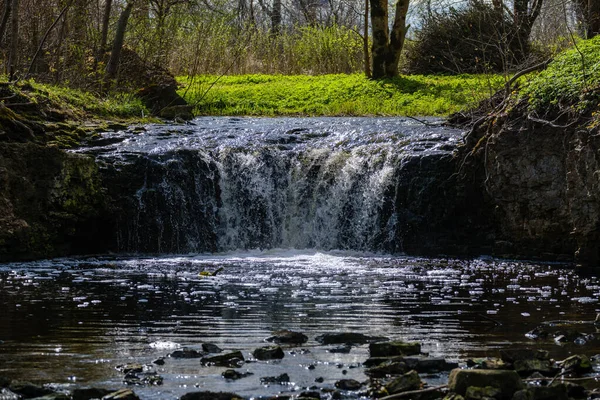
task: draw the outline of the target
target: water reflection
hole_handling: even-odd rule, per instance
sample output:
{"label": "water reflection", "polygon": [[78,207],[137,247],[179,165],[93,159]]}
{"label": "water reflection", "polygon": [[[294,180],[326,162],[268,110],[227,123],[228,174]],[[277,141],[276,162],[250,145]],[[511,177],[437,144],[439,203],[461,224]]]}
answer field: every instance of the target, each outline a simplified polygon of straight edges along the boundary
{"label": "water reflection", "polygon": [[[288,354],[281,362],[248,364],[244,367],[256,375],[231,384],[220,377],[223,368],[201,367],[198,360],[170,360],[157,370],[165,379],[161,388],[135,388],[145,398],[175,397],[197,388],[234,391],[243,395],[272,394],[313,385],[315,377],[324,376],[330,385],[342,376],[337,364],[342,363],[346,378],[365,379],[360,363],[367,357],[367,346],[355,348],[348,354],[328,353],[314,341],[314,337],[325,332],[349,330],[379,336],[422,342],[425,353],[454,360],[495,354],[497,349],[512,346],[535,346],[548,349],[556,359],[574,352],[600,353],[599,341],[592,337],[583,345],[569,342],[558,345],[552,340],[535,342],[524,335],[542,322],[555,320],[572,321],[574,328],[588,334],[594,331],[592,324],[580,324],[576,321],[592,321],[599,310],[600,281],[594,276],[581,276],[573,270],[556,266],[487,260],[426,259],[360,254],[274,251],[270,252],[181,257],[70,259],[0,266],[0,375],[67,384],[121,386],[122,375],[114,369],[116,365],[131,362],[147,363],[170,352],[176,345],[199,349],[206,341],[227,349],[241,349],[247,356],[253,349],[262,345],[273,329],[290,329],[304,332],[310,339],[306,346],[311,352]],[[295,383],[286,387],[261,385],[259,377],[276,376],[286,371]],[[220,268],[225,268],[217,277],[203,277],[198,274]],[[305,367],[312,364],[319,366],[313,371]]]}

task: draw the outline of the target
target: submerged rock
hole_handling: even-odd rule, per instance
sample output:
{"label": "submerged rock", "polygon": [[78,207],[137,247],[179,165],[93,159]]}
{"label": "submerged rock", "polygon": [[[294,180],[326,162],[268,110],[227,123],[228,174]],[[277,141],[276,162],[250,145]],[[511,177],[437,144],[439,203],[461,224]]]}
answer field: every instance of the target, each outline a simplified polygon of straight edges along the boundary
{"label": "submerged rock", "polygon": [[261,383],[266,384],[274,383],[277,384],[285,384],[290,382],[290,378],[288,374],[286,373],[281,374],[281,375],[273,377],[261,377],[260,379]]}
{"label": "submerged rock", "polygon": [[260,348],[254,350],[253,355],[256,359],[261,360],[265,360],[280,359],[284,358],[284,353],[281,347],[277,346],[268,346]]}
{"label": "submerged rock", "polygon": [[132,390],[128,389],[122,389],[115,392],[106,395],[102,397],[102,400],[140,400],[140,399]]}
{"label": "submerged rock", "polygon": [[233,352],[221,355],[209,357],[205,357],[201,359],[201,364],[204,365],[216,366],[234,368],[241,366],[245,360],[241,352],[239,351]]}
{"label": "submerged rock", "polygon": [[345,333],[329,333],[321,335],[316,337],[315,340],[321,344],[327,345],[330,344],[364,344],[373,342],[389,340],[384,337],[370,336],[359,333],[347,332]]}
{"label": "submerged rock", "polygon": [[564,384],[557,384],[559,385],[547,386],[533,386],[516,392],[511,400],[568,400],[569,398],[567,388]]}
{"label": "submerged rock", "polygon": [[448,384],[450,390],[460,395],[464,396],[468,388],[472,386],[477,387],[484,388],[489,386],[495,388],[500,389],[501,392],[498,398],[505,399],[510,399],[515,392],[524,388],[524,385],[519,376],[515,371],[509,370],[475,370],[453,369],[450,374]]}
{"label": "submerged rock", "polygon": [[239,395],[233,393],[225,392],[220,392],[203,391],[199,392],[194,392],[188,393],[180,397],[180,400],[232,400],[243,399],[243,397]]}
{"label": "submerged rock", "polygon": [[232,380],[236,380],[253,375],[253,374],[254,373],[250,372],[241,373],[237,371],[232,369],[228,369],[222,373],[222,375],[225,379]]}
{"label": "submerged rock", "polygon": [[269,342],[291,344],[302,344],[308,341],[308,337],[300,332],[296,332],[288,330],[280,330],[273,332],[273,335],[265,340]]}
{"label": "submerged rock", "polygon": [[168,355],[169,357],[174,358],[188,359],[193,358],[200,358],[206,355],[206,354],[193,349],[184,348],[182,349],[173,351],[173,352]]}
{"label": "submerged rock", "polygon": [[394,394],[403,392],[413,390],[419,389],[421,385],[421,379],[416,371],[412,370],[394,379],[390,382],[385,385],[385,388],[389,394]]}
{"label": "submerged rock", "polygon": [[208,343],[203,343],[202,346],[202,350],[207,353],[221,353],[223,350],[218,346],[214,344]]}
{"label": "submerged rock", "polygon": [[421,351],[421,347],[420,343],[413,342],[393,341],[394,342],[372,343],[369,346],[370,357],[372,357],[406,356],[420,354]]}
{"label": "submerged rock", "polygon": [[353,379],[344,379],[340,380],[335,383],[335,387],[342,390],[354,391],[358,390],[362,387],[361,383]]}

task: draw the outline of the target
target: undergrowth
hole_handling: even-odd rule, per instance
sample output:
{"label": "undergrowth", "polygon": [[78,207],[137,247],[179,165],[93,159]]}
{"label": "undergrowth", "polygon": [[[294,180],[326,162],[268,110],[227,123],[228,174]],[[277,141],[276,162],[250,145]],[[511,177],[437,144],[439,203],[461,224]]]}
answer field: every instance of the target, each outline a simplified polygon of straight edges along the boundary
{"label": "undergrowth", "polygon": [[433,116],[444,116],[475,105],[479,101],[493,94],[504,82],[504,77],[496,75],[424,76],[419,75],[403,76],[391,80],[373,81],[360,74],[314,75],[248,75],[226,76],[205,75],[177,78],[183,87],[179,92],[189,103],[194,105],[194,112],[198,115],[241,115],[264,116],[290,115],[294,116],[317,115],[329,116],[346,115]]}

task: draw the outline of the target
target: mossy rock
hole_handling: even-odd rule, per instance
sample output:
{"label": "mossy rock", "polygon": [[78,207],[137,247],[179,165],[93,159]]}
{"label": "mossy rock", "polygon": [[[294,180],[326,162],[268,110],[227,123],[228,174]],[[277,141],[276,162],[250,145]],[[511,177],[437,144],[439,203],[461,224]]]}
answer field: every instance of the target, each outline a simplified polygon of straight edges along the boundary
{"label": "mossy rock", "polygon": [[515,392],[524,388],[524,385],[520,377],[515,371],[509,370],[475,370],[453,369],[450,374],[448,384],[451,391],[461,395],[465,396],[468,388],[472,386],[485,388],[489,386],[495,388],[500,389],[499,399],[510,399]]}

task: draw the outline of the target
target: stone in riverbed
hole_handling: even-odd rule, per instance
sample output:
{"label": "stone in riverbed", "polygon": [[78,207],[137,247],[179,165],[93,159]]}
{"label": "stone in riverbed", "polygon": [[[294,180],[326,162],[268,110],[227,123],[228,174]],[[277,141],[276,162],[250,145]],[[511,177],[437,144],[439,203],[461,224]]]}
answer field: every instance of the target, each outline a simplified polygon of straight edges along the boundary
{"label": "stone in riverbed", "polygon": [[421,347],[420,343],[414,342],[392,341],[394,342],[372,343],[369,346],[370,357],[405,356],[421,354]]}
{"label": "stone in riverbed", "polygon": [[332,344],[363,344],[380,341],[385,341],[390,339],[384,337],[368,336],[360,333],[346,332],[344,333],[329,333],[321,335],[316,337],[315,340],[321,344],[325,345]]}
{"label": "stone in riverbed", "polygon": [[549,353],[545,350],[541,350],[525,348],[526,349],[505,349],[500,352],[501,358],[505,363],[514,363],[515,361],[524,360],[536,359],[541,360],[549,360]]}
{"label": "stone in riverbed", "polygon": [[332,353],[341,353],[346,354],[351,352],[352,346],[350,345],[342,345],[344,346],[340,346],[332,348],[327,349],[327,352]]}
{"label": "stone in riverbed", "polygon": [[124,377],[122,381],[128,385],[151,385],[158,386],[163,384],[163,378],[155,372],[148,372],[139,374],[132,372],[128,372]]}
{"label": "stone in riverbed", "polygon": [[280,375],[275,377],[261,377],[260,379],[261,383],[266,384],[272,383],[281,384],[286,384],[290,382],[290,378],[288,374],[284,373]]}
{"label": "stone in riverbed", "polygon": [[253,375],[253,374],[254,373],[250,372],[241,373],[232,369],[228,369],[222,373],[222,375],[225,379],[232,380],[236,380],[241,379],[245,377]]}
{"label": "stone in riverbed", "polygon": [[102,400],[140,400],[140,399],[132,390],[128,389],[122,389],[115,392],[108,394],[103,397],[102,396]]}
{"label": "stone in riverbed", "polygon": [[134,373],[143,372],[144,368],[142,364],[136,363],[132,363],[130,364],[126,364],[118,365],[115,367],[117,370],[126,374],[131,372]]}
{"label": "stone in riverbed", "polygon": [[277,346],[265,346],[267,347],[258,348],[254,350],[253,355],[256,359],[261,360],[265,360],[280,359],[284,358],[284,353],[281,347]]}
{"label": "stone in riverbed", "polygon": [[335,387],[342,390],[354,391],[358,390],[362,387],[361,383],[353,379],[344,379],[340,380],[335,383]]}
{"label": "stone in riverbed", "polygon": [[239,350],[234,352],[228,353],[221,355],[210,357],[205,357],[200,360],[202,365],[223,367],[234,368],[239,367],[245,362],[243,355]]}
{"label": "stone in riverbed", "polygon": [[221,353],[223,350],[218,346],[214,344],[208,343],[203,343],[202,346],[202,350],[207,353]]}
{"label": "stone in riverbed", "polygon": [[465,398],[469,400],[474,400],[493,399],[498,398],[501,394],[500,389],[493,387],[489,386],[485,387],[481,387],[469,386],[466,391]]}
{"label": "stone in riverbed", "polygon": [[39,386],[29,382],[21,381],[12,381],[8,388],[11,392],[15,393],[25,398],[30,398],[41,397],[53,393],[53,390]]}
{"label": "stone in riverbed", "polygon": [[269,342],[291,344],[302,344],[309,340],[307,336],[301,333],[288,330],[280,330],[273,332],[273,335],[265,340]]}
{"label": "stone in riverbed", "polygon": [[404,357],[403,360],[405,362],[409,369],[413,369],[420,373],[432,373],[444,371],[449,371],[453,369],[458,368],[458,363],[453,362],[449,362],[442,358],[414,357]]}
{"label": "stone in riverbed", "polygon": [[557,384],[559,385],[548,386],[533,386],[516,392],[512,398],[512,400],[568,400],[569,398],[567,388],[564,384]]}
{"label": "stone in riverbed", "polygon": [[471,386],[484,388],[490,386],[501,390],[499,399],[510,399],[515,392],[524,388],[524,385],[519,376],[515,371],[509,370],[482,370],[484,369],[475,370],[453,369],[450,374],[448,384],[450,390],[463,396],[466,394],[467,388]]}
{"label": "stone in riverbed", "polygon": [[[71,400],[71,396],[67,395],[69,394],[59,392],[55,392],[41,397],[37,397],[31,400]],[[10,400],[3,397],[0,393],[0,399],[3,400]],[[19,397],[16,398],[19,399]]]}
{"label": "stone in riverbed", "polygon": [[169,354],[168,356],[172,358],[181,359],[187,359],[200,358],[207,355],[203,353],[193,349],[184,348],[182,349],[176,350]]}
{"label": "stone in riverbed", "polygon": [[108,394],[115,392],[115,389],[87,388],[77,388],[72,391],[71,394],[73,400],[88,400],[101,398]]}
{"label": "stone in riverbed", "polygon": [[21,398],[21,396],[17,394],[12,392],[8,389],[4,387],[1,389],[0,390],[0,399],[5,400],[20,400]]}
{"label": "stone in riverbed", "polygon": [[182,395],[179,400],[230,400],[243,399],[243,397],[239,395],[233,393],[223,392],[217,392],[204,391],[200,392],[192,392]]}
{"label": "stone in riverbed", "polygon": [[526,359],[524,360],[518,360],[513,363],[514,370],[522,376],[526,376],[530,375],[535,372],[538,372],[546,376],[554,376],[558,372],[557,368],[553,367],[552,363],[548,360],[530,359]]}
{"label": "stone in riverbed", "polygon": [[390,395],[407,391],[419,389],[421,385],[421,381],[419,376],[417,372],[412,370],[402,375],[401,375],[385,385],[385,389]]}
{"label": "stone in riverbed", "polygon": [[365,372],[366,375],[373,378],[381,378],[390,375],[400,375],[404,374],[410,370],[410,369],[405,362],[391,361],[387,361],[376,366],[368,369]]}
{"label": "stone in riverbed", "polygon": [[564,360],[557,363],[565,371],[575,372],[579,374],[591,372],[593,369],[590,359],[585,355],[573,355]]}
{"label": "stone in riverbed", "polygon": [[[315,391],[309,391],[307,392],[303,392],[296,398],[306,400],[313,399],[320,400],[321,398],[321,396],[319,392]],[[277,397],[277,399],[280,399],[280,397]]]}

